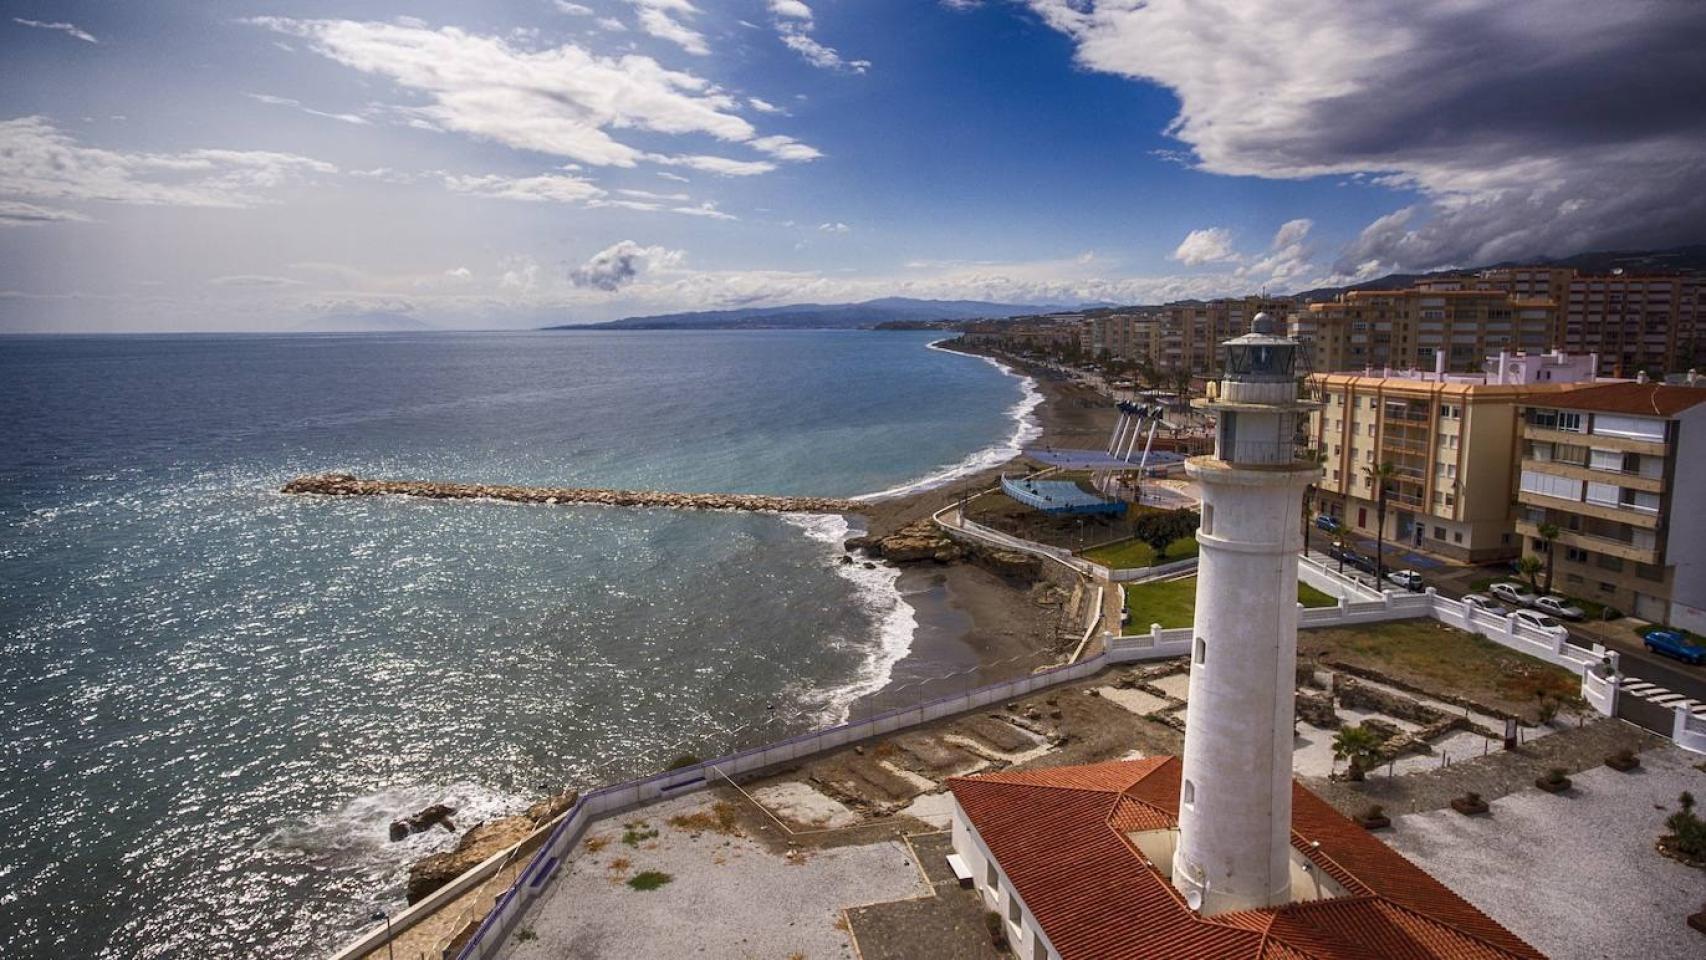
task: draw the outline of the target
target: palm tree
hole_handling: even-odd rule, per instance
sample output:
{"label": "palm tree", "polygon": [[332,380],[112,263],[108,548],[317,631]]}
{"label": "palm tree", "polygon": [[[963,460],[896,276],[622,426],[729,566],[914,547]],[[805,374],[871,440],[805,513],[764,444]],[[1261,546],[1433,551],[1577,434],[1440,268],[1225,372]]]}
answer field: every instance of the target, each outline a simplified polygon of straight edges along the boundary
{"label": "palm tree", "polygon": [[1517,560],[1517,571],[1528,580],[1530,585],[1538,593],[1539,587],[1537,581],[1537,575],[1543,567],[1542,563],[1536,556],[1526,555]]}
{"label": "palm tree", "polygon": [[1372,483],[1376,490],[1377,532],[1376,569],[1375,573],[1377,589],[1384,580],[1384,540],[1385,522],[1389,482],[1397,473],[1397,466],[1391,462],[1385,462],[1375,466],[1364,466],[1363,473]]}
{"label": "palm tree", "polygon": [[1332,746],[1335,758],[1348,761],[1347,778],[1352,781],[1361,781],[1365,779],[1365,768],[1378,757],[1378,750],[1381,740],[1378,734],[1360,724],[1341,728],[1334,738]]}
{"label": "palm tree", "polygon": [[1549,522],[1544,522],[1538,525],[1537,531],[1540,537],[1544,541],[1546,557],[1545,566],[1546,592],[1550,593],[1553,589],[1555,556],[1555,542],[1563,530],[1557,525]]}

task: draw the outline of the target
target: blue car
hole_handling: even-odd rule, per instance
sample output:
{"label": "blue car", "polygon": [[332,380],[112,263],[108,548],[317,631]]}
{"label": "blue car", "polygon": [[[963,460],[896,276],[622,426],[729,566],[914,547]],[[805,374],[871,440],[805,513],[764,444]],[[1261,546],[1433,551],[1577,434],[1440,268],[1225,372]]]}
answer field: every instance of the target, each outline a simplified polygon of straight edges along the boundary
{"label": "blue car", "polygon": [[1665,630],[1654,630],[1645,636],[1644,645],[1651,652],[1676,658],[1692,665],[1699,665],[1706,661],[1706,648],[1695,642],[1682,632]]}
{"label": "blue car", "polygon": [[1315,524],[1318,529],[1328,532],[1337,532],[1341,526],[1339,520],[1335,517],[1325,514],[1316,517]]}

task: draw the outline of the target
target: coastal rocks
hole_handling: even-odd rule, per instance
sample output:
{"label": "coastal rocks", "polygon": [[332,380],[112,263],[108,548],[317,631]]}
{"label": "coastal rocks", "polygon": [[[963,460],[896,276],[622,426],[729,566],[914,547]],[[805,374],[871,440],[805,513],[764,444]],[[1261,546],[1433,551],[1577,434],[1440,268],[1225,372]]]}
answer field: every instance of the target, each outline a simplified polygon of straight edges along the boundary
{"label": "coastal rocks", "polygon": [[423,832],[437,826],[441,826],[452,833],[456,830],[455,825],[451,818],[456,812],[455,808],[442,804],[433,804],[408,817],[393,821],[389,828],[389,839],[394,842],[402,840],[413,834]]}
{"label": "coastal rocks", "polygon": [[929,519],[913,521],[885,537],[852,537],[844,545],[848,551],[863,550],[869,554],[897,564],[931,561],[942,563],[952,563],[964,558],[966,552]]}
{"label": "coastal rocks", "polygon": [[1296,695],[1295,715],[1299,719],[1321,729],[1338,729],[1342,722],[1335,710],[1332,696],[1328,694],[1299,691]]}
{"label": "coastal rocks", "polygon": [[838,498],[705,493],[678,493],[659,491],[592,488],[557,488],[417,481],[368,480],[346,474],[333,473],[294,478],[282,487],[283,494],[338,496],[406,496],[431,499],[479,499],[548,505],[567,504],[588,504],[623,507],[811,513],[857,513],[865,507],[857,501]]}
{"label": "coastal rocks", "polygon": [[521,842],[537,829],[570,809],[578,799],[578,791],[570,790],[536,803],[522,814],[476,825],[465,833],[454,849],[423,858],[411,867],[406,888],[407,903],[415,904],[497,853]]}
{"label": "coastal rocks", "polygon": [[1037,557],[1013,551],[1001,550],[979,550],[972,555],[973,562],[994,574],[1009,580],[1029,582],[1038,579],[1042,572],[1042,561]]}

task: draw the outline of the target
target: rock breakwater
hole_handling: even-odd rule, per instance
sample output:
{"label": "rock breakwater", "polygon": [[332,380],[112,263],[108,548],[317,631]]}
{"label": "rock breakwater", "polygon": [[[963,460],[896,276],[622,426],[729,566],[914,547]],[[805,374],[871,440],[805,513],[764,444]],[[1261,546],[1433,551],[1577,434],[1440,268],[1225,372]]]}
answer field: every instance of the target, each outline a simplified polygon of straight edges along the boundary
{"label": "rock breakwater", "polygon": [[588,504],[623,507],[806,513],[858,513],[865,508],[859,501],[839,498],[718,493],[695,493],[597,488],[565,488],[443,482],[366,479],[347,474],[322,474],[295,478],[283,486],[282,493],[334,496],[406,496],[433,499],[481,499],[553,505]]}

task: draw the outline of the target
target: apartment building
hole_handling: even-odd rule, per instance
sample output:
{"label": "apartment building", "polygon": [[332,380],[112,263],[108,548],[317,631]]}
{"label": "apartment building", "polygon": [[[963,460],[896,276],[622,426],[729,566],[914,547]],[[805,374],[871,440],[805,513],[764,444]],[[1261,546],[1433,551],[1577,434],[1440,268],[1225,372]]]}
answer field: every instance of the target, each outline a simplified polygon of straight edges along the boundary
{"label": "apartment building", "polygon": [[1484,357],[1501,351],[1539,353],[1560,345],[1557,302],[1491,289],[1467,289],[1472,279],[1450,278],[1430,281],[1414,289],[1351,291],[1330,302],[1314,303],[1293,315],[1289,325],[1291,337],[1305,343],[1316,371],[1349,371],[1368,368],[1434,369],[1442,357],[1447,371],[1477,372]]}
{"label": "apartment building", "polygon": [[1092,357],[1108,357],[1131,360],[1142,360],[1151,356],[1157,348],[1159,334],[1163,321],[1159,314],[1150,312],[1133,312],[1090,317],[1080,325],[1080,345],[1086,355]]}
{"label": "apartment building", "polygon": [[1386,540],[1467,562],[1482,562],[1517,555],[1521,545],[1513,531],[1511,494],[1515,481],[1521,406],[1529,401],[1569,391],[1592,379],[1592,365],[1583,358],[1508,356],[1487,358],[1492,374],[1454,375],[1441,371],[1374,375],[1314,374],[1308,385],[1323,407],[1311,416],[1310,439],[1323,456],[1324,478],[1317,488],[1311,511],[1336,517],[1345,528],[1364,536],[1375,537],[1380,527],[1375,470],[1390,463],[1396,472],[1387,480]]}
{"label": "apartment building", "polygon": [[1573,277],[1570,281],[1563,311],[1563,347],[1574,352],[1592,352],[1599,355],[1602,376],[1633,377],[1639,372],[1683,373],[1706,361],[1706,346],[1699,339],[1706,331],[1706,280],[1696,277],[1613,275]]}
{"label": "apartment building", "polygon": [[[1523,402],[1518,512],[1515,525],[1524,553],[1544,559],[1553,550],[1554,591],[1597,601],[1639,618],[1706,633],[1706,475],[1706,387],[1624,382],[1587,386],[1558,394],[1530,397]],[[1550,548],[1539,532],[1548,522],[1562,531]]]}
{"label": "apartment building", "polygon": [[1151,362],[1161,369],[1189,368],[1195,374],[1216,375],[1222,370],[1223,354],[1220,345],[1226,341],[1249,332],[1250,323],[1257,313],[1265,312],[1277,317],[1284,317],[1296,307],[1293,300],[1282,297],[1250,296],[1241,298],[1224,298],[1207,301],[1183,301],[1165,305],[1158,310],[1161,322],[1158,332],[1152,337]]}

